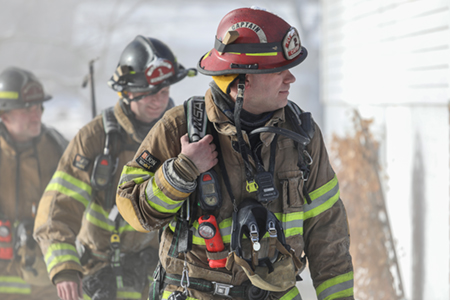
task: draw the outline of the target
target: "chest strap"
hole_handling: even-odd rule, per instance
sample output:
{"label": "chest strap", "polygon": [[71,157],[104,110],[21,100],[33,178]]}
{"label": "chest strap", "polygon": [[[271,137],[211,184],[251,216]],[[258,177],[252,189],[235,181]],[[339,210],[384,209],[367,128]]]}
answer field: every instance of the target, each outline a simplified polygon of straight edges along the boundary
{"label": "chest strap", "polygon": [[[202,279],[189,277],[190,284],[189,288],[194,289],[201,292],[209,293],[215,295],[234,299],[238,297],[248,300],[262,300],[267,299],[269,292],[260,289],[252,285],[251,285],[250,281],[244,282],[242,285],[238,286],[210,281]],[[177,286],[181,286],[181,276],[179,275],[165,273],[164,283]]]}

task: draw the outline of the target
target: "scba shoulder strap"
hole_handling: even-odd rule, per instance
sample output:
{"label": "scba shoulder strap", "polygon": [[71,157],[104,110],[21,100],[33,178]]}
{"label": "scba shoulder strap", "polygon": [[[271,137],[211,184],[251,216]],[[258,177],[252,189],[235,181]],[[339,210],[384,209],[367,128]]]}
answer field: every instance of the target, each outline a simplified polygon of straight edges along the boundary
{"label": "scba shoulder strap", "polygon": [[111,186],[112,180],[117,168],[118,162],[118,157],[114,158],[111,154],[111,145],[114,144],[120,131],[120,126],[114,114],[114,108],[110,107],[102,111],[102,119],[106,136],[104,148],[102,154],[100,154],[95,158],[93,170],[91,176],[91,184],[94,189],[101,190],[106,190],[106,198],[105,209],[110,209],[113,205],[114,201],[113,198],[107,189]]}
{"label": "scba shoulder strap", "polygon": [[[303,180],[307,180],[309,176],[309,167],[313,161],[306,148],[307,146],[313,138],[315,133],[315,127],[313,119],[310,112],[305,112],[294,102],[289,100],[286,111],[287,120],[291,123],[294,128],[295,132],[280,128],[267,126],[256,129],[251,132],[250,135],[265,132],[271,132],[277,134],[286,136],[292,139],[296,142],[299,154],[298,166],[303,175]],[[208,122],[205,107],[204,97],[194,96],[185,101],[184,105],[187,121],[188,135],[191,142],[197,141],[205,136]]]}
{"label": "scba shoulder strap", "polygon": [[205,109],[205,101],[204,97],[194,96],[185,101],[184,104],[185,112],[187,120],[187,124],[188,134],[190,142],[196,142],[202,138],[206,135],[207,123],[207,117]]}

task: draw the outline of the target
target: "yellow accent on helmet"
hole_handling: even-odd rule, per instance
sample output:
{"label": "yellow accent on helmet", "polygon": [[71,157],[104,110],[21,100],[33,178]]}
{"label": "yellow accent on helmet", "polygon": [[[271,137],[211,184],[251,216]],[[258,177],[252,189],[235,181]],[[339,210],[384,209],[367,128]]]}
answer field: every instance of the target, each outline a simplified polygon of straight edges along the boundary
{"label": "yellow accent on helmet", "polygon": [[222,75],[212,76],[213,79],[220,89],[226,94],[228,94],[230,84],[236,79],[239,74],[230,74],[226,75]]}
{"label": "yellow accent on helmet", "polygon": [[0,91],[0,98],[3,99],[17,99],[19,98],[19,94],[18,92],[10,91]]}

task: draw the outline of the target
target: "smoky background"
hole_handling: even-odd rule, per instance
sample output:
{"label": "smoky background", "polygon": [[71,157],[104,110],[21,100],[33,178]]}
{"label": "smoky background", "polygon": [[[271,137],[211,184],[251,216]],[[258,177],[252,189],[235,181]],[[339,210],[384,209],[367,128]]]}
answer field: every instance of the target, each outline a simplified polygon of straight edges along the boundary
{"label": "smoky background", "polygon": [[[255,5],[276,13],[298,29],[303,44],[308,50],[308,58],[299,66],[291,70],[297,80],[291,85],[290,98],[306,111],[310,111],[322,130],[333,166],[340,182],[340,194],[346,206],[350,224],[351,250],[355,266],[355,294],[357,299],[418,299],[445,300],[450,299],[449,224],[449,161],[450,3],[445,0],[320,0],[238,1],[174,0],[164,1],[142,0],[64,0],[0,0],[0,70],[13,65],[32,71],[54,98],[45,104],[44,123],[56,127],[69,141],[82,126],[92,119],[91,83],[81,86],[89,72],[89,63],[93,61],[96,113],[116,103],[119,96],[105,84],[113,73],[123,48],[138,35],[154,37],[166,43],[185,67],[196,67],[199,58],[212,48],[218,23],[225,14],[236,8]],[[171,96],[178,105],[191,96],[204,94],[212,78],[200,74],[193,78],[187,78],[171,87]],[[303,300],[317,300],[307,271],[299,285]]]}

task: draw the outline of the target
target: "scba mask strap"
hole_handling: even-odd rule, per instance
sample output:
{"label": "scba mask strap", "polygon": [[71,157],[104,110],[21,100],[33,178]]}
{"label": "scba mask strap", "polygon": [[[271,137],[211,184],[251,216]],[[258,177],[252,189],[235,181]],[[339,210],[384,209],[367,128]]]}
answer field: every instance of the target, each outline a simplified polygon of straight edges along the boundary
{"label": "scba mask strap", "polygon": [[[91,184],[94,189],[101,190],[108,190],[105,192],[108,192],[111,185],[113,176],[117,170],[118,162],[119,158],[117,157],[114,159],[110,152],[111,146],[111,138],[119,133],[120,129],[120,126],[115,118],[113,108],[105,109],[102,113],[104,128],[106,135],[105,140],[105,144],[104,148],[103,153],[98,155],[95,159],[92,173],[91,178]],[[111,207],[113,203],[107,203],[107,208]],[[109,199],[112,197],[107,197],[105,198]]]}

